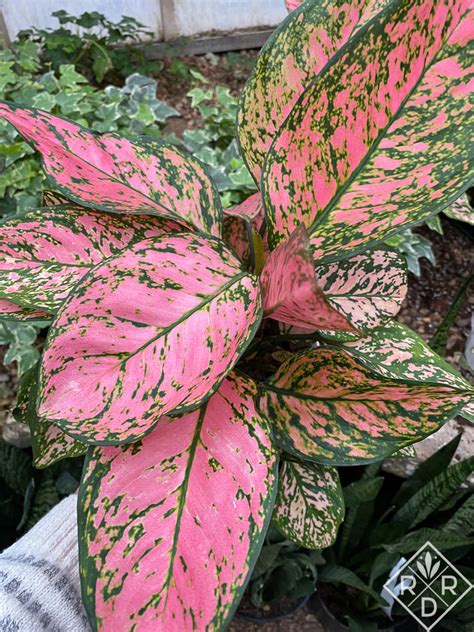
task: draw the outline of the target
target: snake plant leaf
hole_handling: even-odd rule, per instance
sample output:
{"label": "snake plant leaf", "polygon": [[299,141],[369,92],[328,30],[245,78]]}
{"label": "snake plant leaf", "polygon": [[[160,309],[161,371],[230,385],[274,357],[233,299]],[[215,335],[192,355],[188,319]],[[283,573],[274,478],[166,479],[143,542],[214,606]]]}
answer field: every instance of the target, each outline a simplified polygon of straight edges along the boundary
{"label": "snake plant leaf", "polygon": [[39,368],[37,364],[23,375],[20,384],[16,406],[13,410],[13,416],[18,421],[26,424],[30,427],[33,456],[33,464],[38,469],[46,468],[63,459],[76,457],[84,455],[87,450],[87,445],[72,438],[55,425],[39,421],[36,410],[36,403],[39,379]]}
{"label": "snake plant leaf", "polygon": [[252,257],[254,244],[254,233],[261,233],[264,221],[264,217],[263,201],[260,193],[255,193],[239,205],[224,210],[224,218],[223,237],[225,242],[230,245],[241,261],[246,262]]}
{"label": "snake plant leaf", "polygon": [[341,314],[331,304],[325,296],[316,280],[313,260],[309,245],[309,239],[305,228],[301,225],[290,237],[271,253],[265,264],[261,275],[261,279],[264,302],[264,315],[289,325],[310,329],[324,329],[355,332],[356,330],[351,324],[345,315]]}
{"label": "snake plant leaf", "polygon": [[260,323],[262,310],[258,279],[241,268],[240,264],[220,240],[191,233],[184,233],[149,239],[136,244],[92,269],[75,288],[75,292],[64,304],[50,330],[43,358],[39,399],[39,417],[59,424],[70,435],[90,443],[113,444],[133,442],[151,430],[161,416],[170,413],[179,414],[199,406],[214,392],[248,345]]}
{"label": "snake plant leaf", "polygon": [[243,156],[256,181],[260,181],[261,170],[267,153],[280,128],[305,90],[335,54],[352,36],[357,30],[388,2],[388,0],[316,0],[304,2],[295,0],[287,3],[287,7],[294,11],[271,36],[263,48],[242,93],[238,115],[238,135]]}
{"label": "snake plant leaf", "polygon": [[327,548],[333,544],[336,538],[338,530],[344,516],[344,499],[337,469],[311,463],[300,463],[289,461],[285,461],[280,472],[278,489],[273,516],[273,521],[285,537],[305,548],[314,550]]}
{"label": "snake plant leaf", "polygon": [[447,207],[465,190],[472,169],[472,141],[468,130],[471,124],[469,77],[472,53],[473,14],[471,0],[400,0],[392,3],[359,31],[326,66],[306,90],[283,124],[266,158],[262,182],[271,249],[285,239],[301,222],[307,226],[315,257],[326,263],[363,251],[404,228],[427,219]]}
{"label": "snake plant leaf", "polygon": [[282,364],[276,374],[265,383],[259,405],[261,412],[273,423],[276,442],[288,452],[302,458],[328,465],[349,465],[366,463],[379,460],[435,432],[470,400],[473,390],[444,385],[426,384],[389,380],[375,374],[360,362],[338,349],[318,348],[295,356]]}
{"label": "snake plant leaf", "polygon": [[42,157],[45,170],[58,192],[78,204],[100,210],[119,213],[157,215],[182,223],[211,235],[220,236],[222,227],[222,210],[218,192],[199,161],[181,152],[176,146],[156,141],[136,140],[121,137],[115,134],[99,134],[74,123],[40,110],[22,107],[11,103],[0,103],[0,116],[8,120]]}
{"label": "snake plant leaf", "polygon": [[468,199],[467,195],[463,195],[457,200],[449,207],[444,210],[444,213],[449,217],[453,219],[467,223],[474,226],[474,209],[471,205]]}
{"label": "snake plant leaf", "polygon": [[76,283],[95,265],[135,243],[151,237],[158,237],[173,231],[181,231],[179,224],[158,217],[111,214],[79,207],[69,203],[30,211],[10,217],[0,223],[0,296],[14,301],[28,308],[53,312],[57,311]]}
{"label": "snake plant leaf", "polygon": [[44,311],[26,308],[11,301],[11,300],[0,298],[0,322],[8,321],[27,322],[46,321],[50,319],[51,315]]}
{"label": "snake plant leaf", "polygon": [[387,249],[378,249],[368,253],[362,253],[348,259],[325,265],[316,265],[316,281],[331,305],[347,317],[354,327],[363,331],[372,329],[382,324],[398,313],[406,297],[408,287],[407,282],[407,268],[405,259],[395,252]]}
{"label": "snake plant leaf", "polygon": [[277,458],[271,441],[269,423],[255,412],[256,384],[247,378],[230,373],[218,391],[202,408],[179,418],[163,417],[152,433],[130,446],[89,448],[79,500],[80,559],[84,602],[93,630],[108,630],[125,628],[167,632],[182,630],[224,630],[236,607],[260,550],[271,513],[276,490]]}

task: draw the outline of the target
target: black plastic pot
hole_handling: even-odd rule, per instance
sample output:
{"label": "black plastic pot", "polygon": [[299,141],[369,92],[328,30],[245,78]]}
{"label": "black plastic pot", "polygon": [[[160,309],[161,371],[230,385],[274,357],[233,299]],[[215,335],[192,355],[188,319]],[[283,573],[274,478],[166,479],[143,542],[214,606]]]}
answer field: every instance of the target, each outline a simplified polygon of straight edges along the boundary
{"label": "black plastic pot", "polygon": [[[322,597],[317,593],[315,593],[311,600],[311,610],[315,613],[325,632],[348,632],[349,628],[338,620],[335,616],[329,609]],[[412,619],[406,618],[395,622],[390,627],[384,628],[379,632],[418,632],[419,629],[417,623]]]}
{"label": "black plastic pot", "polygon": [[260,617],[247,613],[244,611],[237,611],[236,616],[241,619],[257,625],[264,625],[268,623],[275,623],[284,620],[295,613],[306,605],[312,595],[309,595],[299,600],[292,606],[282,614],[275,616],[264,616]]}

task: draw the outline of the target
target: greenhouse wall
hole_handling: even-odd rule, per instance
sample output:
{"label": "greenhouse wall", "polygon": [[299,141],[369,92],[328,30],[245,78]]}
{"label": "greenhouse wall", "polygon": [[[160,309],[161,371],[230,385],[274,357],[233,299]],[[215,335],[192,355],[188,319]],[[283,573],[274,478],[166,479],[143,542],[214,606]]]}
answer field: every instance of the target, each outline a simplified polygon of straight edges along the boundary
{"label": "greenhouse wall", "polygon": [[99,3],[95,0],[35,0],[0,0],[4,34],[12,41],[19,30],[35,26],[39,27],[58,26],[57,20],[50,16],[52,12],[61,9],[75,15],[88,11],[102,11],[109,19],[118,20],[123,15],[133,16],[154,32],[156,41],[171,40],[181,37],[209,34],[215,35],[276,26],[286,14],[283,0],[132,0],[103,0]]}

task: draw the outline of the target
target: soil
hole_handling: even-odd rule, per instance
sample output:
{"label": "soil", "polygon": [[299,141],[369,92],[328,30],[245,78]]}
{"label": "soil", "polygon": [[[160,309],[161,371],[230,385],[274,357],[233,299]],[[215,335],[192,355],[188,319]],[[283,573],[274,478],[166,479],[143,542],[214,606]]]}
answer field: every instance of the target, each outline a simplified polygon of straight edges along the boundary
{"label": "soil", "polygon": [[[446,313],[459,287],[474,269],[474,249],[472,240],[448,220],[443,219],[443,237],[423,227],[419,230],[432,241],[437,263],[435,267],[423,259],[420,279],[410,274],[408,297],[398,319],[413,328],[426,340],[430,339]],[[157,77],[159,83],[157,96],[181,112],[181,118],[170,119],[166,130],[180,136],[185,129],[199,125],[199,113],[191,107],[186,95],[190,88],[189,67],[197,70],[210,80],[210,85],[227,85],[235,96],[239,93],[255,59],[255,50],[233,55],[212,55],[182,59],[187,69],[183,68],[183,77],[171,70],[172,60],[166,60],[164,68]],[[236,617],[229,627],[230,632],[324,632],[315,615],[306,606],[282,621],[257,625]],[[460,369],[460,363],[469,331],[471,315],[474,309],[474,283],[450,335],[447,360]],[[18,382],[14,365],[4,366],[0,364],[0,429],[14,400]],[[262,614],[272,614],[268,607]],[[3,351],[0,347],[0,363],[3,358]]]}

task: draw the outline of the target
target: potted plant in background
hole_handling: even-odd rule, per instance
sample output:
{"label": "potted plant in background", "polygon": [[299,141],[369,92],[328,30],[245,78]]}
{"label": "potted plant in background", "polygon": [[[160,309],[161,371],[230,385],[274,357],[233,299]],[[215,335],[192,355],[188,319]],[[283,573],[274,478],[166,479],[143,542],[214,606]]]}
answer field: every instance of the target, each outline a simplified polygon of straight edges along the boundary
{"label": "potted plant in background", "polygon": [[2,319],[52,321],[43,357],[24,385],[26,416],[32,428],[36,466],[87,452],[79,497],[79,544],[84,604],[93,630],[222,630],[235,611],[263,543],[273,511],[280,529],[295,540],[328,547],[342,519],[342,497],[336,467],[373,463],[434,432],[455,414],[472,406],[474,388],[407,328],[392,321],[406,294],[406,272],[400,256],[378,244],[388,237],[441,211],[465,190],[468,170],[466,43],[473,17],[467,0],[397,0],[388,4],[359,0],[350,3],[308,1],[291,14],[267,44],[245,89],[239,109],[239,139],[243,155],[261,190],[238,207],[224,214],[216,188],[199,162],[174,146],[152,139],[100,134],[43,111],[4,102],[0,112],[40,154],[55,193],[46,197],[44,206],[6,220],[1,225],[0,292]]}

